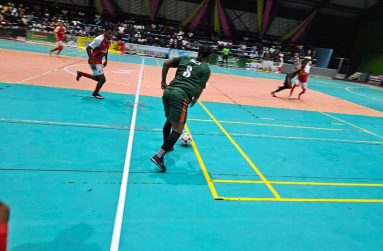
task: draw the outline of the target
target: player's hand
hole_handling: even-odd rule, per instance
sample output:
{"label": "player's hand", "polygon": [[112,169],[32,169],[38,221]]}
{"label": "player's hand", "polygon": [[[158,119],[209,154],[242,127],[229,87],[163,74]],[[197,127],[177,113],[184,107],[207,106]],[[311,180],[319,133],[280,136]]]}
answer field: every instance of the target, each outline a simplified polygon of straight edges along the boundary
{"label": "player's hand", "polygon": [[104,68],[105,67],[107,66],[107,62],[106,60],[103,64]]}
{"label": "player's hand", "polygon": [[96,64],[92,63],[91,66],[92,69],[95,70],[96,70]]}
{"label": "player's hand", "polygon": [[161,83],[161,89],[164,90],[167,88],[167,83],[163,81]]}

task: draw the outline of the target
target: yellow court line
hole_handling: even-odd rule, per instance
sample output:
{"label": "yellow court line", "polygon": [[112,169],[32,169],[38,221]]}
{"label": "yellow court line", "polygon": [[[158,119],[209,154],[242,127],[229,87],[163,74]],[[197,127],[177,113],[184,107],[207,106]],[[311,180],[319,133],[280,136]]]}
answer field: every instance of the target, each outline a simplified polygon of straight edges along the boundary
{"label": "yellow court line", "polygon": [[[302,126],[294,125],[274,124],[260,123],[252,122],[232,121],[224,121],[220,120],[219,122],[221,123],[232,124],[254,125],[259,126],[281,127],[289,128],[306,129],[319,130],[338,131],[352,131],[352,130],[340,128],[324,128],[318,127]],[[194,119],[190,118],[189,121],[208,122],[215,122],[212,120],[198,119]]]}
{"label": "yellow court line", "polygon": [[[329,186],[348,187],[383,187],[383,183],[351,183],[323,182],[302,182],[280,181],[270,181],[269,180],[270,184],[283,185],[293,185],[314,186]],[[213,183],[224,183],[245,184],[264,184],[264,182],[262,181],[250,180],[212,180]]]}
{"label": "yellow court line", "polygon": [[278,193],[275,189],[261,172],[236,142],[231,136],[219,122],[207,108],[199,101],[199,104],[217,125],[230,141],[240,153],[243,157],[257,174],[277,199],[281,199],[280,195]]}
{"label": "yellow court line", "polygon": [[[209,175],[203,160],[195,143],[193,139],[192,143],[191,143],[196,156],[199,163],[202,171],[207,182],[209,188],[214,199],[218,199],[218,195],[215,188],[211,178],[210,175]],[[185,124],[185,129],[187,133],[191,134],[189,127],[186,125]]]}
{"label": "yellow court line", "polygon": [[322,114],[326,116],[330,117],[334,119],[342,122],[343,123],[347,124],[364,132],[378,137],[381,138],[383,138],[383,137],[377,134],[363,128],[351,123],[344,120],[336,117],[324,112],[319,112]]}
{"label": "yellow court line", "polygon": [[340,198],[334,199],[336,198],[282,198],[278,199],[274,198],[264,198],[242,197],[220,197],[216,199],[218,200],[237,201],[257,201],[261,202],[263,201],[284,202],[321,202],[342,203],[383,203],[383,199],[354,199]]}

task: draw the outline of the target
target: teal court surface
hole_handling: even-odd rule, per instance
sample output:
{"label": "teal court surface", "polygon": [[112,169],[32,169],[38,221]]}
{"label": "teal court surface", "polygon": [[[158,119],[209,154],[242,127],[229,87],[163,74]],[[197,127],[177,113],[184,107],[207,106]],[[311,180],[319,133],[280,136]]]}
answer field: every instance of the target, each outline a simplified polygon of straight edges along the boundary
{"label": "teal court surface", "polygon": [[[9,251],[62,250],[90,251],[113,250],[112,240],[119,239],[119,250],[381,250],[383,246],[383,117],[378,117],[206,102],[201,102],[189,111],[187,129],[194,138],[192,147],[183,147],[177,143],[175,150],[166,156],[167,174],[159,173],[149,159],[158,149],[162,142],[163,115],[161,98],[128,94],[105,93],[106,99],[101,101],[90,98],[89,91],[7,83],[0,83],[0,114],[0,199],[10,205],[12,211],[10,224]],[[326,79],[312,78],[312,89],[383,112],[383,89]],[[213,67],[212,72],[261,78],[283,78],[283,75],[259,73]],[[0,48],[44,52],[45,46],[0,41]],[[112,55],[111,60],[129,63],[141,63],[140,57]],[[123,176],[128,174],[127,186],[123,208],[119,203],[124,182]],[[67,56],[80,56],[81,50],[66,49]],[[147,59],[146,63],[153,66],[160,65],[155,59]],[[118,209],[124,208],[122,218],[117,221]],[[134,138],[128,146],[132,133]]]}

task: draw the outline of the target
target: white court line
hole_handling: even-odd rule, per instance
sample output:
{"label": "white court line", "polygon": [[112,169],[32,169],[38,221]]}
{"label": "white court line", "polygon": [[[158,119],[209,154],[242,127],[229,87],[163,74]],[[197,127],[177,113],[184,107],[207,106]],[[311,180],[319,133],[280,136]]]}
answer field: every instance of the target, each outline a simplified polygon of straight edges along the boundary
{"label": "white court line", "polygon": [[31,124],[50,125],[63,126],[84,127],[98,128],[109,129],[130,129],[130,127],[126,126],[115,125],[97,124],[82,123],[66,122],[49,121],[41,120],[34,120],[18,119],[4,118],[0,118],[0,122],[9,123],[22,123]]}
{"label": "white court line", "polygon": [[33,76],[19,81],[15,83],[23,83],[25,81],[37,78],[41,76],[45,75],[58,70],[59,69],[53,69],[55,70],[50,70],[40,74],[36,75]]}
{"label": "white court line", "polygon": [[365,95],[357,93],[351,90],[351,88],[363,88],[361,87],[346,87],[345,90],[356,95],[368,98],[374,100],[376,100],[383,101],[383,99],[375,98]]}
{"label": "white court line", "polygon": [[335,142],[352,143],[380,145],[383,145],[383,141],[378,141],[358,140],[339,139],[327,138],[317,138],[313,137],[295,136],[280,136],[276,135],[256,134],[236,133],[230,133],[230,135],[235,136],[258,137],[256,138],[266,138],[287,139],[303,140],[322,141]]}
{"label": "white court line", "polygon": [[[60,70],[62,67],[63,69],[62,65],[61,67],[56,68],[45,72],[40,74],[35,75],[31,77],[21,80],[15,83],[23,83],[25,81],[37,78],[39,77],[50,73],[53,72]],[[82,60],[79,60],[75,62],[68,64],[66,67],[73,65],[74,65],[78,62],[82,61],[84,59],[80,59]]]}
{"label": "white court line", "polygon": [[[75,65],[70,65],[65,67],[64,70],[68,73],[76,76],[77,75],[76,73],[69,70],[70,67],[82,65],[89,65],[87,64],[73,64]],[[107,83],[112,83],[124,85],[131,86],[134,84],[132,84],[122,82],[108,81],[107,79]]]}
{"label": "white court line", "polygon": [[121,231],[124,211],[126,196],[126,192],[128,183],[128,179],[130,166],[132,150],[134,137],[135,127],[139,101],[140,91],[142,83],[144,68],[144,58],[142,58],[140,73],[138,79],[137,87],[136,92],[130,128],[132,128],[129,133],[128,145],[127,146],[125,161],[120,190],[119,198],[118,203],[114,225],[110,251],[118,251],[119,249]]}

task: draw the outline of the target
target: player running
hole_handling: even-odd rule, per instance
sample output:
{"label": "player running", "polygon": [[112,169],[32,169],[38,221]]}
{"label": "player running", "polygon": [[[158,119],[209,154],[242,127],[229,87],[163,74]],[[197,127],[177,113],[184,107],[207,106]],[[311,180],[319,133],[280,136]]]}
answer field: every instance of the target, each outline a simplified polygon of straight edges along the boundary
{"label": "player running", "polygon": [[[113,31],[112,27],[107,27],[102,35],[98,36],[90,43],[86,49],[89,58],[88,62],[93,73],[94,74],[85,73],[77,70],[76,80],[78,81],[82,76],[93,80],[98,81],[94,91],[91,95],[97,99],[104,99],[104,97],[99,94],[99,92],[106,81],[106,79],[103,70],[107,65],[108,59],[108,50],[110,46],[112,37],[112,33]],[[101,62],[105,56],[104,64]]]}
{"label": "player running", "polygon": [[58,56],[60,54],[64,47],[63,46],[63,42],[65,38],[66,28],[64,26],[63,22],[60,22],[59,27],[58,25],[54,31],[56,34],[57,47],[49,51],[49,55],[51,55],[52,52],[57,51],[58,51],[56,55]]}
{"label": "player running", "polygon": [[271,95],[274,97],[276,97],[276,93],[286,89],[291,89],[292,87],[292,80],[295,76],[301,72],[302,68],[295,68],[294,70],[286,75],[285,80],[283,84],[283,86],[279,86],[275,91],[271,92]]}
{"label": "player running", "polygon": [[302,92],[298,94],[298,99],[300,99],[302,94],[303,94],[306,92],[307,88],[307,83],[308,81],[310,68],[309,61],[308,59],[305,59],[302,63],[301,71],[299,73],[297,79],[292,87],[290,92],[289,99],[292,99],[292,95],[295,88],[299,86],[302,88]]}

